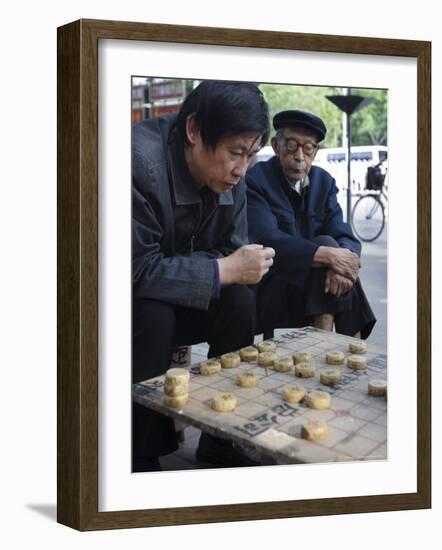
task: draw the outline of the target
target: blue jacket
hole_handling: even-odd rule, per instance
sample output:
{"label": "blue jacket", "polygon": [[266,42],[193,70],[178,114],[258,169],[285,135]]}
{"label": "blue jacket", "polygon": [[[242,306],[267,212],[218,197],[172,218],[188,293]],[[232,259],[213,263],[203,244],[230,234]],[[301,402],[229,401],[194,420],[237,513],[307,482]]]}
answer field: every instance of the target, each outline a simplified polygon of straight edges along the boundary
{"label": "blue jacket", "polygon": [[332,176],[320,167],[312,166],[309,176],[309,182],[300,218],[295,219],[294,210],[283,186],[286,182],[278,157],[274,156],[267,161],[256,163],[246,174],[247,190],[249,242],[274,247],[276,254],[273,269],[277,269],[289,275],[295,286],[303,287],[312,265],[312,261],[318,246],[310,240],[319,235],[328,235],[334,238],[342,248],[346,248],[360,255],[361,249],[360,243],[355,237],[349,224],[344,223],[342,211],[337,200],[338,189]]}

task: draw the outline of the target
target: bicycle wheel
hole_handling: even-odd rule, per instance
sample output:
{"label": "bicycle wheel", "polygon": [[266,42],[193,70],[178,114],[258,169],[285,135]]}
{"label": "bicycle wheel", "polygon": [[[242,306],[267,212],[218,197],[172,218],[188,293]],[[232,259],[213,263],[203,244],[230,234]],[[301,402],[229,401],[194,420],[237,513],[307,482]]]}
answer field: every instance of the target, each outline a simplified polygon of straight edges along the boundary
{"label": "bicycle wheel", "polygon": [[354,231],[357,237],[361,240],[367,242],[373,241],[379,237],[383,230],[385,222],[385,217],[384,208],[379,198],[375,195],[366,195],[359,198],[352,209],[351,222]]}

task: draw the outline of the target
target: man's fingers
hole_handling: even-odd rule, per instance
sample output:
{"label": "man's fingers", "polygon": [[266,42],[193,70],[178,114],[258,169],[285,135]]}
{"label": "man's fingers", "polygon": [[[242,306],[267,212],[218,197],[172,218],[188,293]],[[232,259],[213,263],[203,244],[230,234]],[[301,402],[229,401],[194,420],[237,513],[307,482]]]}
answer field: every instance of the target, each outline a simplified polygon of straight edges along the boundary
{"label": "man's fingers", "polygon": [[275,256],[275,250],[271,247],[265,247],[264,245],[256,243],[250,243],[252,244],[245,245],[243,246],[249,249],[261,250],[267,255],[272,257]]}
{"label": "man's fingers", "polygon": [[273,263],[273,261],[271,260],[264,262],[259,265],[259,269],[260,271],[264,270],[264,269],[268,271],[272,267]]}
{"label": "man's fingers", "polygon": [[361,259],[357,254],[353,253],[355,257],[356,261],[357,259],[358,268],[360,268],[362,264],[361,263]]}
{"label": "man's fingers", "polygon": [[326,294],[329,293],[330,289],[331,274],[329,270],[328,272],[327,270],[325,280],[325,284],[324,291]]}
{"label": "man's fingers", "polygon": [[335,295],[338,299],[341,294],[341,283],[338,281],[336,284],[336,295]]}
{"label": "man's fingers", "polygon": [[336,268],[336,273],[345,277],[351,280],[353,280],[354,276],[354,270],[350,269],[348,266],[344,266],[337,269]]}
{"label": "man's fingers", "polygon": [[356,281],[358,273],[358,270],[354,268],[348,268],[347,272],[342,274],[349,279],[354,283]]}

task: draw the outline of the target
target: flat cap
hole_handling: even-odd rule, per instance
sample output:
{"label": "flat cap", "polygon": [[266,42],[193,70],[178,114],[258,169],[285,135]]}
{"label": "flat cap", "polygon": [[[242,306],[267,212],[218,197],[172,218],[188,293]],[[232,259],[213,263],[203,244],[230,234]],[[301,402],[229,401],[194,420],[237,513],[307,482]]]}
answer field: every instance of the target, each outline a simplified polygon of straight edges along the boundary
{"label": "flat cap", "polygon": [[323,121],[317,116],[313,114],[299,110],[285,110],[287,111],[282,111],[276,114],[273,119],[273,125],[275,130],[286,127],[300,127],[314,132],[317,136],[319,141],[321,141],[325,138],[327,130]]}

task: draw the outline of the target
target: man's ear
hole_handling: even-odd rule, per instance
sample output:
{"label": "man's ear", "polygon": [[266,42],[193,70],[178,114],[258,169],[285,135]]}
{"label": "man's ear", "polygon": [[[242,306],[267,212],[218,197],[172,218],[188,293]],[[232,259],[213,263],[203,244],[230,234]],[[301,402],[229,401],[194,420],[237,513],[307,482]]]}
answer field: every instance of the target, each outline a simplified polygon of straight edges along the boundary
{"label": "man's ear", "polygon": [[279,156],[279,147],[278,142],[275,136],[271,140],[271,145],[275,154],[275,155]]}
{"label": "man's ear", "polygon": [[188,116],[186,120],[186,136],[189,143],[194,145],[199,137],[200,137],[200,133],[195,120],[195,115],[194,113],[189,115]]}

